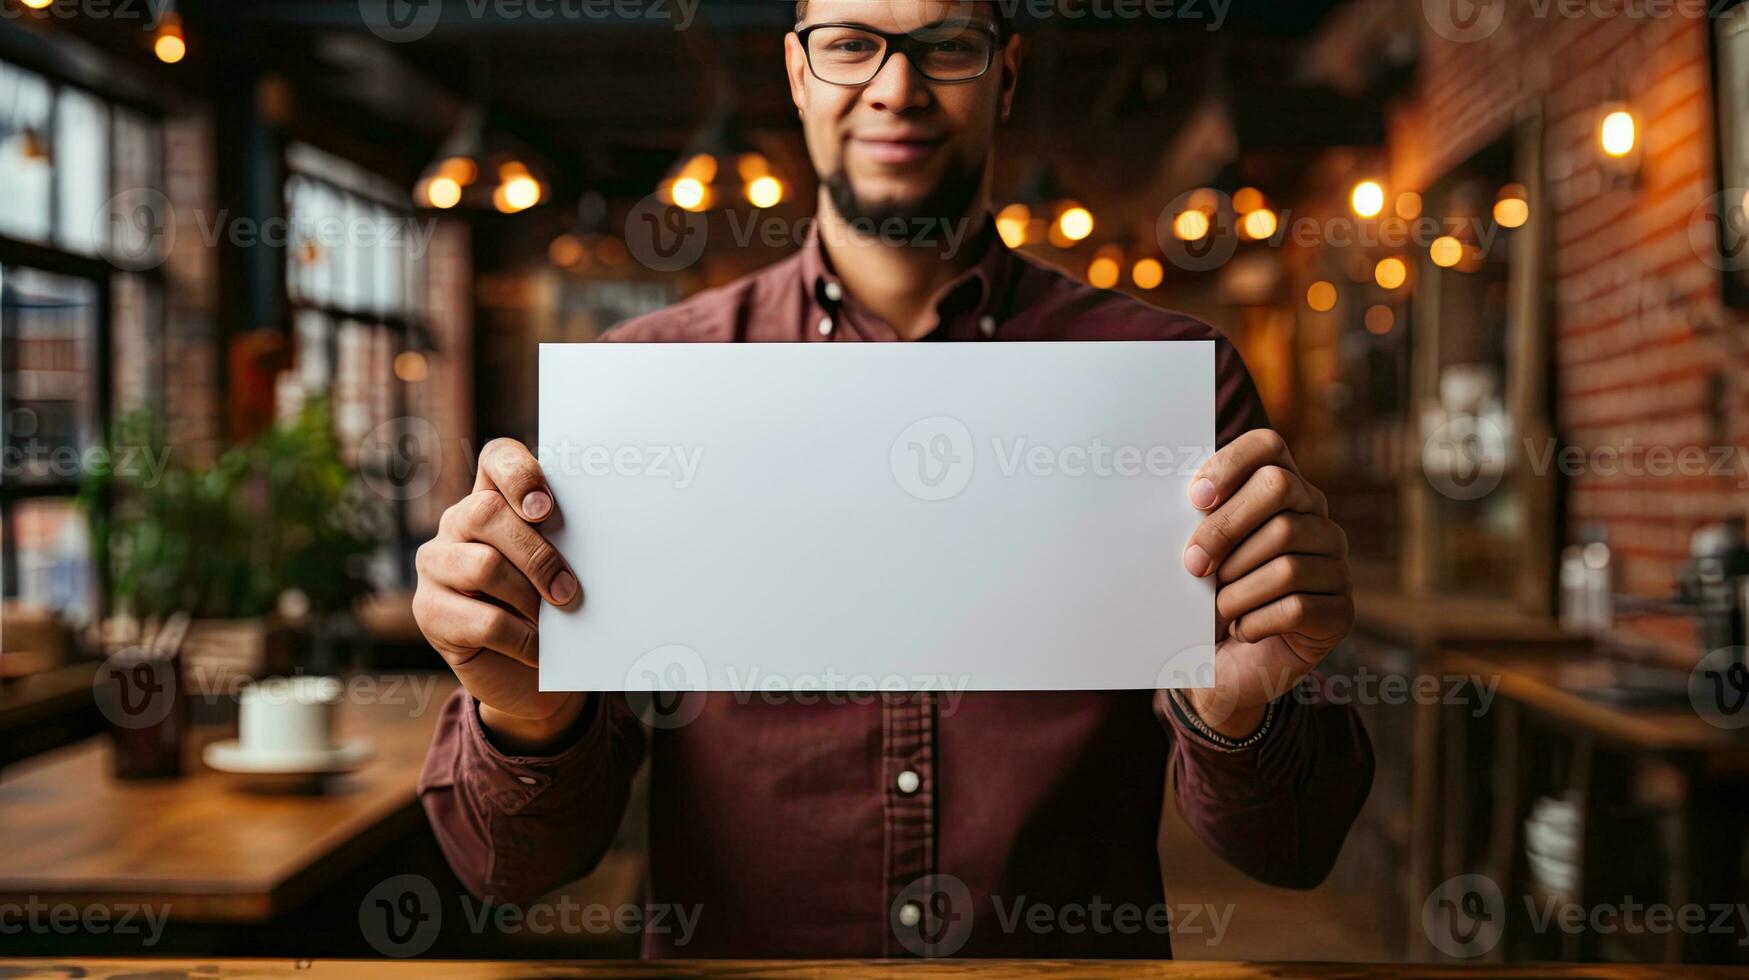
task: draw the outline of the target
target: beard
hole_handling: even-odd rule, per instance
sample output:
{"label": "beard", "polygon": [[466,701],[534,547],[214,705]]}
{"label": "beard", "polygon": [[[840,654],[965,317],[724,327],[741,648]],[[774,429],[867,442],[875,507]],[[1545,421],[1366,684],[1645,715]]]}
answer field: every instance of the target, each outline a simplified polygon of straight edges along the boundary
{"label": "beard", "polygon": [[904,244],[910,241],[914,230],[966,218],[982,188],[985,165],[980,163],[974,166],[950,168],[923,196],[914,202],[870,201],[858,196],[844,168],[824,176],[823,184],[836,211],[856,232],[880,239],[887,244]]}

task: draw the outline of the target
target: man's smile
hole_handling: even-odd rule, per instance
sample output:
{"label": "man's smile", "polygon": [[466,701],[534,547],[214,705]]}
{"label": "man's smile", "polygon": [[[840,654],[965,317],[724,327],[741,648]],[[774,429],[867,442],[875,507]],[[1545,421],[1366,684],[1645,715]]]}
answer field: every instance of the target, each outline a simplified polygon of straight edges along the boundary
{"label": "man's smile", "polygon": [[941,138],[910,134],[872,134],[853,136],[849,141],[852,149],[874,161],[891,164],[915,163],[930,158],[945,142]]}

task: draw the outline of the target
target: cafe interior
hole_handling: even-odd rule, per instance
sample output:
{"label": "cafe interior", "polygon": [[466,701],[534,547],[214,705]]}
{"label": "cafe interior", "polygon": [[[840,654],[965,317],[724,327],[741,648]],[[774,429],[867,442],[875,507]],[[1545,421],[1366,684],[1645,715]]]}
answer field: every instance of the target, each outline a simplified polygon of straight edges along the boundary
{"label": "cafe interior", "polygon": [[[818,196],[779,56],[794,6],[780,2],[384,3],[350,0],[0,0],[0,910],[0,957],[377,958],[385,951],[359,914],[386,881],[422,875],[442,894],[459,892],[414,791],[439,706],[456,684],[412,618],[413,553],[470,489],[479,445],[498,436],[536,440],[538,344],[579,341],[776,261],[794,249]],[[1166,896],[1226,911],[1221,925],[1178,923],[1171,956],[1222,961],[1749,964],[1744,827],[1749,824],[1749,544],[1749,5],[1317,0],[1154,4],[1056,0],[1015,4],[1024,73],[989,176],[997,229],[1006,244],[1088,283],[1207,320],[1237,345],[1277,428],[1349,537],[1357,625],[1322,668],[1326,695],[1358,707],[1378,758],[1371,793],[1329,880],[1306,892],[1270,888],[1223,864],[1167,805],[1159,842]],[[452,915],[421,955],[469,960],[635,958],[639,937],[626,929],[473,929]],[[637,903],[644,884],[647,803],[638,797],[597,870],[560,892],[581,905]],[[309,716],[274,709],[320,702],[322,764],[291,772],[254,764],[250,752],[308,737]],[[706,247],[676,261],[635,218],[652,210],[703,216]],[[144,722],[129,702],[169,664],[180,694]],[[125,905],[168,910],[160,933],[121,928]],[[76,910],[32,927],[30,906]]]}

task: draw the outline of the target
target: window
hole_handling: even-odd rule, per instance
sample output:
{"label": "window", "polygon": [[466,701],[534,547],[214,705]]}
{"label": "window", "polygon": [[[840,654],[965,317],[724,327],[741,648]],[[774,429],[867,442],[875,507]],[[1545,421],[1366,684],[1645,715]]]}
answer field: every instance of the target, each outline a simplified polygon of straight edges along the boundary
{"label": "window", "polygon": [[[138,112],[111,104],[91,93],[0,61],[0,195],[0,597],[47,607],[80,625],[101,613],[85,518],[72,499],[104,438],[112,411],[161,406],[163,293],[156,242],[137,240],[148,231],[134,216],[108,213],[131,192],[160,194],[163,146],[157,123]],[[118,255],[136,259],[124,269],[111,260]]]}
{"label": "window", "polygon": [[[425,325],[426,253],[436,221],[415,216],[404,206],[405,190],[350,163],[308,145],[294,144],[287,150],[286,212],[289,226],[286,280],[294,344],[294,364],[279,411],[292,412],[305,396],[328,396],[346,461],[361,468],[374,488],[399,486],[408,440],[427,439],[431,428],[407,421],[432,417],[427,355],[433,344]],[[398,511],[398,554],[384,554],[379,584],[391,585],[408,578],[409,510],[424,503],[390,492]]]}

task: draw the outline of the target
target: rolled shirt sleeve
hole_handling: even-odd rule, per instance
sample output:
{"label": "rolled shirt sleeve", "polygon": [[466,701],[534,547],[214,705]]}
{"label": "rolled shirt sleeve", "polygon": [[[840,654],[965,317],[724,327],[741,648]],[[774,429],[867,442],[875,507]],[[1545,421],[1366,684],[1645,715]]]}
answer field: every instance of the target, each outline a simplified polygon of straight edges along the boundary
{"label": "rolled shirt sleeve", "polygon": [[459,689],[444,705],[417,789],[441,848],[464,885],[477,896],[503,902],[524,902],[593,870],[612,841],[625,810],[632,780],[645,752],[644,728],[621,695],[601,695],[569,745],[547,756],[507,755],[494,744],[479,718],[478,701]]}
{"label": "rolled shirt sleeve", "polygon": [[1169,690],[1155,692],[1155,712],[1173,740],[1169,766],[1175,785],[1178,810],[1193,830],[1217,855],[1251,876],[1268,884],[1301,889],[1316,887],[1328,876],[1348,831],[1370,791],[1374,764],[1371,743],[1352,705],[1321,704],[1312,693],[1320,687],[1310,678],[1278,700],[1269,732],[1256,744],[1236,751],[1221,747],[1196,730],[1181,713],[1189,708],[1175,704]]}

